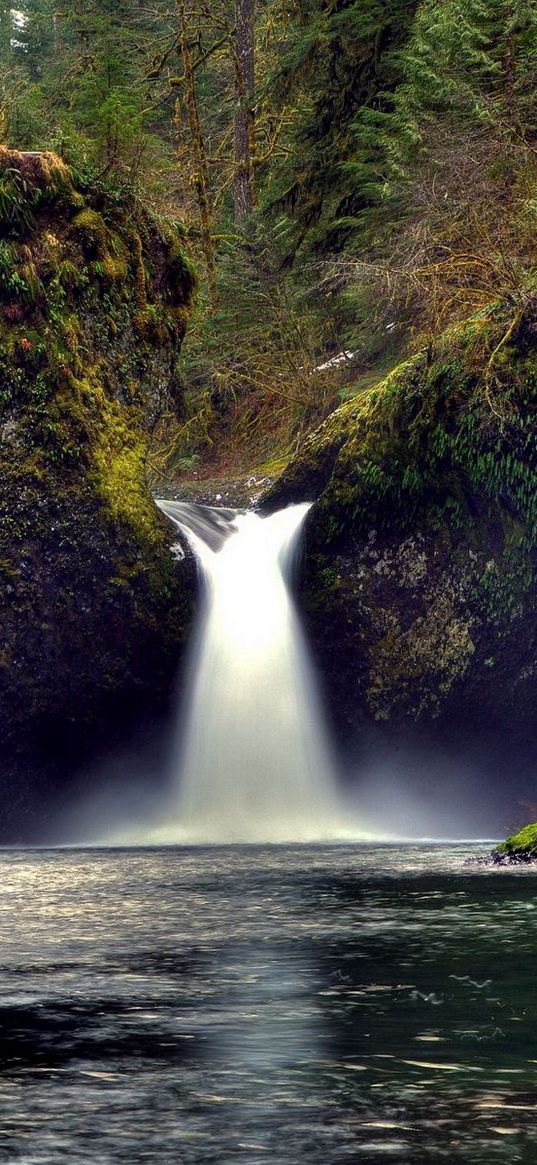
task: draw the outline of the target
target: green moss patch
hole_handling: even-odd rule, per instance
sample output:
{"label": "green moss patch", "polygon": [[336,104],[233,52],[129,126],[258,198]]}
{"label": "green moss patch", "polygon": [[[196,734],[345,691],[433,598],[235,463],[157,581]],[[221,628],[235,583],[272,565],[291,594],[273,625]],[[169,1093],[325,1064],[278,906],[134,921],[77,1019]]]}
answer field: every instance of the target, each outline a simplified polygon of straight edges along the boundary
{"label": "green moss patch", "polygon": [[[0,581],[5,590],[0,629],[4,663],[0,675],[0,722],[6,742],[29,741],[41,720],[52,715],[64,722],[91,723],[102,711],[102,693],[145,693],[148,701],[168,683],[189,624],[194,578],[189,565],[175,565],[169,551],[170,534],[148,491],[145,469],[149,434],[160,415],[180,398],[177,361],[194,290],[193,272],[179,240],[135,204],[77,182],[60,160],[49,154],[24,155],[0,147]],[[140,329],[135,321],[143,311],[155,326]]]}
{"label": "green moss patch", "polygon": [[527,826],[498,846],[494,852],[497,855],[522,860],[537,860],[537,822]]}
{"label": "green moss patch", "polygon": [[537,405],[537,309],[532,300],[521,310],[512,304],[502,305],[450,332],[439,342],[434,362],[425,352],[399,366],[378,386],[337,410],[309,439],[278,482],[268,502],[273,506],[281,497],[319,496],[316,518],[318,540],[327,545],[352,531],[358,534],[370,528],[410,529],[425,512],[439,528],[443,521],[460,525],[479,498],[511,510],[530,540],[537,535],[537,430],[534,422]]}
{"label": "green moss patch", "polygon": [[415,723],[444,720],[495,726],[503,721],[532,723],[537,689],[533,644],[537,628],[537,301],[504,302],[444,334],[433,352],[421,352],[392,371],[381,383],[339,409],[308,439],[264,500],[263,507],[272,509],[291,501],[316,500],[307,521],[302,600],[330,693],[345,722],[370,720]]}

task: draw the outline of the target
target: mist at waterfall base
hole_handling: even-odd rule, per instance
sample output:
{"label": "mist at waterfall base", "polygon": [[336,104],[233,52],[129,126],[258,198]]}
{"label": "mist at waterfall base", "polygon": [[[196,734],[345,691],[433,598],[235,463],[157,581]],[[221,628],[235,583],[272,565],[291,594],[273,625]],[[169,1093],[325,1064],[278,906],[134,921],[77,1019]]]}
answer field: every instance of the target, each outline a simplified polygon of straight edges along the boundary
{"label": "mist at waterfall base", "polygon": [[263,519],[253,513],[238,514],[216,545],[193,532],[189,535],[203,571],[206,596],[193,653],[185,707],[172,766],[176,779],[170,821],[163,825],[162,840],[176,840],[178,827],[191,842],[257,842],[308,841],[340,836],[346,832],[333,763],[323,725],[322,712],[307,652],[285,575],[292,567],[308,505],[293,506]]}
{"label": "mist at waterfall base", "polygon": [[181,503],[160,503],[164,511],[186,534],[199,562],[203,583],[203,599],[183,685],[184,695],[170,760],[168,786],[158,821],[135,840],[156,842],[221,843],[304,842],[348,837],[352,831],[341,800],[312,667],[289,589],[289,578],[300,544],[300,533],[309,505],[292,506],[264,519],[255,514],[210,510]]}
{"label": "mist at waterfall base", "polygon": [[364,739],[357,750],[335,760],[327,735],[316,678],[291,594],[293,569],[301,552],[307,505],[290,507],[268,518],[176,502],[158,503],[189,541],[198,560],[204,586],[189,658],[179,678],[174,721],[161,748],[134,746],[83,777],[53,839],[69,844],[216,844],[434,838],[500,838],[528,817],[534,768],[519,779],[493,756],[459,749],[404,747],[393,739]]}

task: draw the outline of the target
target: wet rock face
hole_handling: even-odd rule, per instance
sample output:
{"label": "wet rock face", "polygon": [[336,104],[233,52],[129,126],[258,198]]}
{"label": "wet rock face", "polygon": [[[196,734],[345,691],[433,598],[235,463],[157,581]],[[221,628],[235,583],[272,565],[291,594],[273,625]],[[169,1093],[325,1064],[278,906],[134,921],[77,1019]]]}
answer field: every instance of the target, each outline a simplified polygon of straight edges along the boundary
{"label": "wet rock face", "polygon": [[534,712],[537,689],[536,497],[537,493],[537,366],[533,304],[529,306],[505,344],[492,386],[491,359],[510,323],[506,307],[446,337],[434,364],[420,356],[397,369],[382,385],[335,412],[308,441],[264,501],[266,508],[317,496],[306,525],[306,543],[300,598],[335,722],[343,738],[357,738],[366,726],[378,726],[395,735],[424,736],[513,730],[537,735]]}
{"label": "wet rock face", "polygon": [[4,772],[53,771],[56,757],[67,751],[69,766],[77,749],[91,753],[94,742],[101,746],[118,722],[148,716],[164,703],[190,621],[195,574],[189,557],[175,562],[169,548],[176,535],[154,504],[146,484],[145,463],[149,430],[165,408],[179,408],[177,363],[193,291],[193,273],[177,238],[162,232],[146,214],[97,190],[75,184],[66,167],[52,155],[24,155],[1,149],[0,154],[0,550],[0,731],[4,742]]}
{"label": "wet rock face", "polygon": [[534,642],[536,623],[533,605],[524,592],[518,567],[506,564],[499,543],[503,530],[488,523],[482,547],[469,538],[440,536],[422,529],[405,538],[388,540],[372,529],[365,542],[352,543],[332,556],[328,567],[320,553],[306,560],[301,593],[306,619],[341,733],[358,732],[364,724],[386,724],[398,732],[422,727],[427,733],[449,729],[458,723],[460,729],[495,726],[507,719],[511,725],[531,715],[535,691]]}

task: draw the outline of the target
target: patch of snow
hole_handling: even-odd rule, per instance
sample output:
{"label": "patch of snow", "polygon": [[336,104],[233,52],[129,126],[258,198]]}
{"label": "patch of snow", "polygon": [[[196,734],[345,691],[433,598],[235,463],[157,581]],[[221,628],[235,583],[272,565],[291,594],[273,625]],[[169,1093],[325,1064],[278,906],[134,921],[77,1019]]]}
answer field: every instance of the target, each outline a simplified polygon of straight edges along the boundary
{"label": "patch of snow", "polygon": [[342,364],[350,360],[354,357],[355,353],[351,351],[342,351],[327,361],[315,367],[313,372],[321,372],[338,368]]}

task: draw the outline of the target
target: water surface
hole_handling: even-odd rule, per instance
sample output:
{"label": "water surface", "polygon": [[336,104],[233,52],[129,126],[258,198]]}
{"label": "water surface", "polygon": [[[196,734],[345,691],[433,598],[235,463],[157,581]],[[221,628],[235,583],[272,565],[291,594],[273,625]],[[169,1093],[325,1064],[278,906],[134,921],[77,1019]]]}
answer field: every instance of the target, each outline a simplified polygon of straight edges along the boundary
{"label": "water surface", "polygon": [[433,1162],[534,1162],[537,1158],[537,872],[530,869],[498,870],[463,865],[473,846],[410,846],[268,847],[15,852],[1,854],[0,1042],[0,1161],[42,1165],[161,1162],[166,1165],[271,1161],[275,1165],[389,1161],[404,1165]]}

